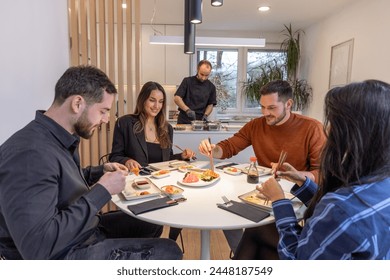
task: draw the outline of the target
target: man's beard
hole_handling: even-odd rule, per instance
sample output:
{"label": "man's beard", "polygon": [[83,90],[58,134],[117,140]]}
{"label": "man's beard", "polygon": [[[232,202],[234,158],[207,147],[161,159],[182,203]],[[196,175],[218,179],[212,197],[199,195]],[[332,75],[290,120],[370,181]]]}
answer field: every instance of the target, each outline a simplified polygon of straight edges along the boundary
{"label": "man's beard", "polygon": [[198,74],[196,77],[199,82],[204,83],[206,81],[201,79],[198,77]]}
{"label": "man's beard", "polygon": [[286,110],[284,107],[283,113],[271,123],[269,123],[267,118],[266,116],[267,124],[271,126],[272,126],[276,125],[284,119],[286,115]]}
{"label": "man's beard", "polygon": [[84,110],[80,117],[77,121],[74,127],[76,134],[81,137],[85,139],[89,139],[92,137],[94,130],[91,128],[93,128],[92,124],[88,121],[87,117],[86,110]]}

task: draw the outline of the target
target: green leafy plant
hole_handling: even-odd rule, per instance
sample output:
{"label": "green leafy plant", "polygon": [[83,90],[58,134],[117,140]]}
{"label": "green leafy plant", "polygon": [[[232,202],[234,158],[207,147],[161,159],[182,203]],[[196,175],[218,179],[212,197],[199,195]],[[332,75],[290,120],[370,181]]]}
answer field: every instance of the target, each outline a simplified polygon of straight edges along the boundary
{"label": "green leafy plant", "polygon": [[249,77],[247,81],[243,83],[243,90],[247,98],[251,101],[258,101],[260,98],[260,88],[264,85],[273,80],[283,79],[284,74],[285,70],[284,69],[285,65],[279,65],[276,60],[272,60],[263,64],[259,66],[254,77]]}
{"label": "green leafy plant", "polygon": [[258,67],[255,71],[256,75],[248,78],[247,81],[243,82],[242,90],[246,97],[251,101],[259,100],[260,96],[260,88],[270,81],[278,79],[283,79],[289,82],[293,90],[293,102],[294,100],[293,109],[295,111],[301,111],[305,109],[312,100],[312,88],[305,79],[298,79],[298,73],[300,58],[300,35],[304,33],[301,29],[293,31],[291,24],[289,26],[284,25],[285,29],[282,31],[286,38],[285,38],[281,44],[281,50],[285,52],[286,55],[283,63],[281,64],[274,60],[266,62]]}
{"label": "green leafy plant", "polygon": [[281,48],[286,54],[286,67],[287,73],[289,80],[295,80],[297,77],[300,59],[300,34],[305,32],[300,29],[293,31],[292,27],[290,22],[290,26],[284,25],[285,29],[282,31],[285,38],[281,44]]}

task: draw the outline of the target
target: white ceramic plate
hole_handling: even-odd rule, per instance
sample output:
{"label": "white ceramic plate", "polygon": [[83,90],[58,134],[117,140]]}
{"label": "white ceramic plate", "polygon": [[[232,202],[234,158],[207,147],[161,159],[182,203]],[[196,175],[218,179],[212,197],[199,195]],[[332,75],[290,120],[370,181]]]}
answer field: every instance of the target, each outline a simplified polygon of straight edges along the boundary
{"label": "white ceramic plate", "polygon": [[[140,199],[157,196],[161,195],[161,189],[160,189],[147,178],[137,178],[134,180],[126,180],[126,186],[124,190],[122,192],[123,195],[126,200],[135,200]],[[145,181],[149,183],[143,185],[148,185],[148,187],[143,189],[138,188],[135,183],[136,180]]]}
{"label": "white ceramic plate", "polygon": [[183,182],[183,180],[178,181],[178,183],[185,186],[194,187],[201,187],[208,186],[216,182],[221,178],[219,177],[210,181],[202,181],[201,178],[198,182],[190,183]]}
{"label": "white ceramic plate", "polygon": [[180,195],[185,191],[183,189],[177,186],[173,185],[165,185],[167,186],[162,186],[161,189],[163,192],[171,196],[175,196]]}
{"label": "white ceramic plate", "polygon": [[178,170],[181,172],[187,172],[190,170],[188,169],[196,168],[196,166],[192,165],[185,165],[178,167]]}
{"label": "white ceramic plate", "polygon": [[223,168],[223,171],[228,174],[233,175],[237,175],[241,174],[242,170],[238,168],[232,167],[227,167]]}
{"label": "white ceramic plate", "polygon": [[170,171],[168,170],[158,170],[160,171],[156,171],[151,173],[152,177],[159,179],[162,178],[168,177],[170,175]]}

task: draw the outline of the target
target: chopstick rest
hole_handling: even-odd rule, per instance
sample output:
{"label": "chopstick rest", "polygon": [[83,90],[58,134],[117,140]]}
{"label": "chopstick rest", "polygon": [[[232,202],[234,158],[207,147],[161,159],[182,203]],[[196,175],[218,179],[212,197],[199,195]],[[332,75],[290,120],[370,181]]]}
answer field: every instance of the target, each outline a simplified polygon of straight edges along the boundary
{"label": "chopstick rest", "polygon": [[159,209],[168,207],[173,206],[178,204],[178,202],[168,197],[162,197],[164,198],[160,198],[148,201],[133,205],[128,205],[127,207],[130,211],[136,215],[152,211]]}
{"label": "chopstick rest", "polygon": [[257,208],[257,207],[246,204],[232,200],[230,200],[229,203],[217,204],[218,207],[225,210],[238,215],[252,221],[257,223],[258,222],[271,215],[270,214],[270,213],[261,209]]}

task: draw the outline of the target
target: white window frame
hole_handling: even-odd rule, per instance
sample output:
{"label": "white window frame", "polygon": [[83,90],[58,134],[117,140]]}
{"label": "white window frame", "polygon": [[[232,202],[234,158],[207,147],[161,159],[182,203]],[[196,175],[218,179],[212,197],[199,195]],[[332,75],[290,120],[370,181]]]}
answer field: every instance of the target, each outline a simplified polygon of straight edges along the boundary
{"label": "white window frame", "polygon": [[280,51],[280,47],[272,46],[266,48],[262,48],[232,47],[208,47],[196,46],[195,53],[192,57],[190,69],[191,69],[191,76],[196,75],[197,55],[198,50],[210,49],[214,51],[219,49],[223,50],[228,49],[238,50],[238,54],[237,75],[238,73],[237,82],[237,108],[230,108],[226,109],[226,115],[234,115],[239,116],[241,115],[258,116],[261,114],[260,107],[254,108],[248,108],[244,107],[245,102],[245,98],[242,93],[242,82],[246,81],[247,65],[247,56],[248,50],[271,51]]}

